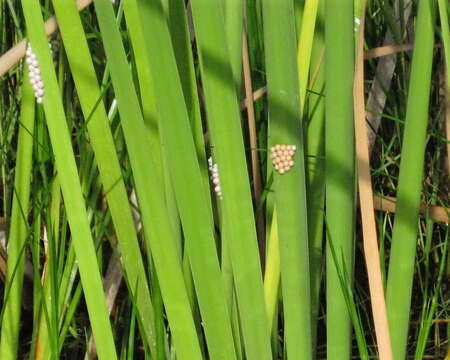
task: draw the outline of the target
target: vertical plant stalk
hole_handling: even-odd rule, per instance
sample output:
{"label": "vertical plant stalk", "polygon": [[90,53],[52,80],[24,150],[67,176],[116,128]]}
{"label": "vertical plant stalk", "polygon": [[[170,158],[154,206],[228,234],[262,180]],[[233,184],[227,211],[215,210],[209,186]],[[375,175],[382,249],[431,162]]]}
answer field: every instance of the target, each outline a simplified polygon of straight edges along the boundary
{"label": "vertical plant stalk", "polygon": [[318,10],[318,16],[313,48],[311,58],[310,87],[313,91],[307,96],[305,110],[307,111],[306,136],[305,140],[306,146],[307,191],[309,252],[311,283],[311,313],[313,350],[316,350],[317,336],[317,323],[320,306],[320,293],[323,274],[323,232],[325,197],[325,99],[323,95],[325,78],[324,60],[325,46],[325,36],[323,27],[325,3],[322,1]]}
{"label": "vertical plant stalk", "polygon": [[447,80],[450,84],[450,77],[449,73],[450,69],[450,30],[448,12],[448,1],[442,0],[438,0],[439,10],[439,16],[441,24],[442,38],[444,47],[445,61],[447,72]]}
{"label": "vertical plant stalk", "polygon": [[293,0],[268,0],[263,3],[265,53],[270,121],[269,145],[273,146],[277,144],[295,145],[297,149],[294,166],[284,175],[274,171],[274,191],[280,250],[281,278],[284,313],[284,328],[287,356],[294,359],[312,359],[311,324],[311,309],[307,213],[305,179],[304,141],[301,112],[299,104],[300,94],[297,74],[296,51],[296,36]]}
{"label": "vertical plant stalk", "polygon": [[19,337],[22,298],[23,278],[25,266],[25,249],[28,232],[27,217],[29,209],[30,186],[34,129],[35,101],[29,81],[28,73],[25,68],[23,78],[21,111],[20,116],[15,175],[13,200],[11,220],[8,242],[8,252],[7,269],[5,285],[5,297],[3,307],[0,348],[0,359],[16,359]]}
{"label": "vertical plant stalk", "polygon": [[[447,75],[447,77],[445,80],[445,94],[444,92],[445,100],[445,115],[444,113],[445,119],[446,137],[448,141],[450,138],[450,81],[449,79],[450,69],[446,69],[445,71]],[[447,172],[450,176],[450,143],[447,143]]]}
{"label": "vertical plant stalk", "polygon": [[[444,0],[438,0],[439,10],[439,19],[440,17],[442,35],[444,47],[445,67],[445,85],[444,89],[445,113],[445,121],[446,133],[447,139],[450,139],[450,30],[448,14],[448,1]],[[447,170],[450,175],[450,144],[447,142]]]}
{"label": "vertical plant stalk", "polygon": [[303,112],[306,96],[306,90],[308,82],[308,76],[310,65],[311,55],[313,43],[314,32],[319,4],[319,0],[306,0],[305,3],[303,13],[303,19],[301,25],[297,54],[298,71],[300,94],[300,107]]}
{"label": "vertical plant stalk", "polygon": [[[337,267],[347,273],[349,282],[353,280],[355,205],[355,170],[354,147],[353,102],[354,48],[354,29],[353,0],[326,0],[326,16],[325,31],[326,53],[325,61],[326,85],[325,105],[326,109],[326,127],[325,131],[326,155],[326,219],[329,229],[327,247],[326,279],[327,317],[327,359],[348,359],[351,355],[351,328],[349,314],[344,295],[339,282]],[[338,264],[334,263],[330,247],[331,241],[337,254]]]}
{"label": "vertical plant stalk", "polygon": [[[363,55],[365,15],[361,16],[361,24],[359,29],[356,54],[356,64],[354,86],[354,104],[357,164],[358,176],[359,199],[363,237],[364,251],[369,282],[370,297],[375,328],[379,356],[380,360],[392,360],[392,350],[390,340],[389,329],[380,260],[377,238],[377,233],[373,200],[372,184],[370,170],[370,165],[369,146],[366,125],[364,95],[364,62]],[[363,0],[362,5],[363,9],[362,13],[365,14],[365,1]]]}
{"label": "vertical plant stalk", "polygon": [[415,48],[413,55],[406,112],[397,195],[397,206],[392,238],[392,242],[387,285],[387,300],[388,314],[392,345],[395,359],[402,359],[406,357],[412,287],[413,282],[418,220],[422,184],[429,102],[434,39],[434,0],[421,0],[419,4],[415,30],[416,35]]}
{"label": "vertical plant stalk", "polygon": [[38,1],[23,0],[22,5],[28,33],[31,43],[39,61],[39,65],[45,86],[45,96],[43,102],[49,133],[53,149],[66,211],[72,235],[79,268],[81,281],[95,340],[100,358],[104,359],[113,360],[117,358],[113,336],[105,301],[100,273],[81,188],[76,164],[62,102],[44,28],[40,5]]}
{"label": "vertical plant stalk", "polygon": [[[325,1],[305,1],[303,20],[300,27],[297,31],[299,35],[297,55],[297,60],[299,76],[300,100],[300,105],[305,126],[306,178],[308,217],[308,229],[311,290],[311,323],[313,355],[315,355],[317,339],[317,321],[320,304],[319,296],[322,277],[324,200],[325,191],[324,182],[325,163],[324,158],[324,99],[323,95],[324,85],[324,17]],[[307,86],[313,91],[307,95]]]}

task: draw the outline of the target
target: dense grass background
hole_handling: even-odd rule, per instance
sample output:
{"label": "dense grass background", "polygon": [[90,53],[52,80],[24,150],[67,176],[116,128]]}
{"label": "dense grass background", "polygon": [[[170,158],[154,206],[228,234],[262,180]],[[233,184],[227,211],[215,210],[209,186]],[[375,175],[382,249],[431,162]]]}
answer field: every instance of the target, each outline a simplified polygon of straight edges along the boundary
{"label": "dense grass background", "polygon": [[[0,0],[0,277],[0,359],[203,359],[449,359],[450,319],[449,196],[450,72],[449,3],[444,0],[128,0],[118,1]],[[43,104],[36,104],[23,55],[28,40],[36,54],[45,88]],[[293,168],[284,176],[273,170],[269,149],[276,144],[296,145]],[[215,194],[207,159],[218,165],[223,200]]]}

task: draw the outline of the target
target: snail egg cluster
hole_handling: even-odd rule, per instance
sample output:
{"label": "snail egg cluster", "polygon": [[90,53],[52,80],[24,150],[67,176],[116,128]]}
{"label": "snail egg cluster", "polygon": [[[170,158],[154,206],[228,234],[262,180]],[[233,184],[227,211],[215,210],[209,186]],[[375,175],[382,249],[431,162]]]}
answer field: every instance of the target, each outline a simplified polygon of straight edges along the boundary
{"label": "snail egg cluster", "polygon": [[223,198],[222,192],[221,190],[219,174],[218,165],[213,163],[212,157],[211,156],[208,160],[209,170],[211,174],[211,178],[212,182],[214,185],[214,189],[219,199],[222,200]]}
{"label": "snail egg cluster", "polygon": [[354,27],[354,31],[357,32],[359,27],[361,23],[361,20],[357,17],[355,17],[354,20],[355,25]]}
{"label": "snail egg cluster", "polygon": [[296,151],[296,145],[282,145],[278,144],[270,148],[271,153],[270,156],[272,160],[272,163],[276,171],[277,171],[281,174],[283,174],[290,170],[294,164],[293,157]]}
{"label": "snail egg cluster", "polygon": [[36,55],[33,51],[29,43],[26,50],[26,62],[28,65],[29,76],[31,85],[32,85],[37,103],[41,104],[43,100],[44,92],[45,94],[44,88],[44,84],[41,78],[41,72],[39,67],[39,63]]}

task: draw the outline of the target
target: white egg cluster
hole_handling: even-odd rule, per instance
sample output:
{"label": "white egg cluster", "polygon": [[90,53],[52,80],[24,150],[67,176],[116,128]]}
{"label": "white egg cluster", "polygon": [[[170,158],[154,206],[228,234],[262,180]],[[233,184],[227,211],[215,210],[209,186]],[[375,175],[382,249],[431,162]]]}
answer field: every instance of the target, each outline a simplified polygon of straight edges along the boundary
{"label": "white egg cluster", "polygon": [[28,65],[29,76],[31,85],[32,85],[37,103],[41,104],[43,100],[44,92],[45,94],[44,88],[44,84],[41,77],[39,65],[36,54],[33,51],[29,43],[26,50],[26,62]]}
{"label": "white egg cluster", "polygon": [[272,160],[272,163],[276,171],[277,171],[281,174],[283,174],[290,170],[294,164],[293,157],[296,151],[296,145],[282,145],[278,144],[270,148],[271,153],[270,156]]}
{"label": "white egg cluster", "polygon": [[354,20],[355,25],[354,27],[354,31],[357,32],[359,27],[361,23],[361,20],[357,17],[355,17]]}
{"label": "white egg cluster", "polygon": [[219,199],[222,200],[223,198],[222,192],[221,190],[219,174],[218,165],[213,163],[212,157],[211,156],[208,160],[209,170],[211,174],[211,178],[212,182],[214,185],[214,189]]}

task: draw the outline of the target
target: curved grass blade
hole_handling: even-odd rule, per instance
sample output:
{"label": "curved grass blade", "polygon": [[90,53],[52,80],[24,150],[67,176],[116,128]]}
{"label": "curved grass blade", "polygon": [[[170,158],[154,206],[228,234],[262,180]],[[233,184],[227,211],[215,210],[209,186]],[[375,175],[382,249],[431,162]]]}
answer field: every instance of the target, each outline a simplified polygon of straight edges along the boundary
{"label": "curved grass blade", "polygon": [[[185,236],[185,242],[203,322],[209,353],[212,359],[233,359],[235,353],[229,315],[227,309],[215,243],[212,219],[206,196],[210,193],[205,187],[193,138],[182,89],[179,79],[169,31],[165,19],[161,15],[163,7],[155,5],[149,6],[142,2],[142,7],[147,6],[147,21],[152,23],[152,36],[145,36],[147,44],[135,43],[134,46],[141,46],[147,49],[148,65],[152,71],[153,79],[160,93],[155,100],[157,106],[160,132],[168,167],[170,171]],[[141,26],[138,9],[136,1],[129,0],[124,7],[128,27]],[[197,204],[193,209],[192,204]]]}
{"label": "curved grass blade", "polygon": [[[178,0],[169,0],[169,28],[171,36],[174,54],[177,62],[178,72],[183,91],[186,108],[188,112],[191,123],[191,129],[196,147],[197,155],[199,157],[200,165],[205,184],[205,188],[208,188],[209,178],[205,149],[205,140],[203,135],[203,131],[199,100],[195,67],[189,34],[188,21],[185,6],[183,2]],[[210,197],[208,196],[207,200],[210,208],[212,208]]]}
{"label": "curved grass blade", "polygon": [[[180,81],[183,91],[184,99],[189,117],[193,136],[203,180],[205,189],[209,188],[209,173],[208,173],[202,122],[198,93],[196,74],[189,32],[188,21],[185,6],[183,2],[178,0],[168,0],[168,22],[172,43],[173,50],[176,61]],[[210,195],[206,199],[211,215],[212,213],[212,205]],[[144,30],[149,36],[150,34],[146,27]]]}
{"label": "curved grass blade", "polygon": [[153,157],[148,148],[149,138],[145,128],[144,122],[119,31],[115,19],[112,4],[107,0],[95,0],[94,2],[110,70],[121,119],[121,123],[124,134],[135,184],[148,251],[151,250],[171,330],[179,358],[200,359],[201,354],[191,310],[182,272],[181,263],[177,253],[173,228],[167,216],[167,207],[164,195],[164,187],[160,173],[153,171],[155,164]]}
{"label": "curved grass blade", "polygon": [[94,335],[100,358],[112,360],[117,358],[113,337],[105,302],[100,274],[87,216],[76,165],[69,135],[68,129],[51,56],[49,51],[39,1],[23,0],[22,4],[29,37],[40,64],[41,73],[45,84],[45,97],[43,103],[57,168],[67,214],[71,230],[86,302]]}
{"label": "curved grass blade", "polygon": [[53,3],[65,49],[80,102],[87,124],[90,142],[93,148],[100,175],[100,179],[105,190],[107,200],[116,232],[130,293],[135,299],[140,328],[153,353],[155,353],[155,338],[153,326],[154,320],[149,288],[147,282],[145,270],[141,255],[134,223],[113,139],[109,125],[109,121],[103,104],[101,100],[101,95],[86,39],[75,3],[68,4],[62,0],[54,0]]}

